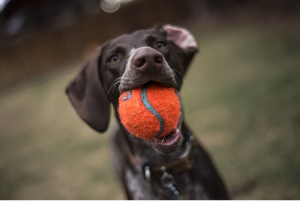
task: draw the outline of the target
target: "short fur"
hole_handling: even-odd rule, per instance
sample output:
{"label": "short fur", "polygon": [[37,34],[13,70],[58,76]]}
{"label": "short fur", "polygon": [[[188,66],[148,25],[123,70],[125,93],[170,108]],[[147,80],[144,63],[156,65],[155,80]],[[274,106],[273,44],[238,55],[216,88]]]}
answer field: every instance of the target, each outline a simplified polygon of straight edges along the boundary
{"label": "short fur", "polygon": [[[106,43],[103,47],[99,49],[83,69],[67,87],[66,91],[72,104],[81,118],[90,126],[98,132],[104,132],[108,126],[110,113],[109,104],[111,103],[114,107],[116,116],[119,122],[119,127],[113,135],[112,146],[114,158],[115,169],[127,195],[128,199],[174,199],[167,188],[162,185],[159,180],[154,180],[150,185],[144,178],[142,169],[138,166],[131,163],[125,150],[127,144],[130,148],[135,158],[142,163],[150,163],[154,165],[163,165],[175,161],[183,153],[185,149],[184,145],[191,132],[188,128],[184,120],[183,116],[180,117],[178,127],[181,132],[181,137],[173,146],[164,146],[152,144],[147,141],[136,137],[132,135],[123,127],[117,114],[118,106],[118,99],[121,93],[125,90],[132,89],[140,86],[151,80],[159,82],[169,87],[174,87],[179,94],[181,86],[182,80],[194,55],[198,50],[196,40],[186,29],[170,25],[163,25],[153,29],[138,31],[128,35],[124,35]],[[199,143],[195,148],[193,167],[188,170],[177,175],[173,175],[185,199],[229,199],[225,186],[205,151]],[[143,72],[136,68],[132,64],[132,58],[139,48],[148,48],[149,51],[156,51],[164,57],[164,66],[155,72],[151,71]],[[109,62],[112,55],[117,55],[118,61],[114,63]],[[166,47],[160,48],[156,45],[158,41],[163,41]],[[113,90],[117,86],[120,90]],[[149,69],[154,66],[148,66]]]}

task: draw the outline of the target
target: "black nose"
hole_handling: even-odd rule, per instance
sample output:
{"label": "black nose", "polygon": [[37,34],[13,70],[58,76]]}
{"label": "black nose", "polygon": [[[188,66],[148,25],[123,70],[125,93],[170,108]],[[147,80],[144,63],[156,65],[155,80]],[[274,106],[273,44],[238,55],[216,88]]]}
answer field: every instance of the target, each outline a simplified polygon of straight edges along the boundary
{"label": "black nose", "polygon": [[152,73],[162,68],[163,58],[163,56],[157,51],[153,49],[149,48],[145,48],[138,51],[132,59],[132,63],[134,68],[139,71],[143,73]]}

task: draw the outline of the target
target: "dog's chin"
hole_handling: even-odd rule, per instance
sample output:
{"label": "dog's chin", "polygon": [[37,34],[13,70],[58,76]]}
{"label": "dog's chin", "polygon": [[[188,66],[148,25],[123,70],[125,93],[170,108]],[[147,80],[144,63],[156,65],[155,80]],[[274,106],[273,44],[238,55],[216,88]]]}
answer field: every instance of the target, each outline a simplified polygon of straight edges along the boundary
{"label": "dog's chin", "polygon": [[170,154],[174,152],[179,149],[182,143],[183,139],[183,137],[180,130],[177,127],[176,131],[174,131],[164,137],[160,139],[153,139],[150,143],[154,149],[160,153],[165,155]]}

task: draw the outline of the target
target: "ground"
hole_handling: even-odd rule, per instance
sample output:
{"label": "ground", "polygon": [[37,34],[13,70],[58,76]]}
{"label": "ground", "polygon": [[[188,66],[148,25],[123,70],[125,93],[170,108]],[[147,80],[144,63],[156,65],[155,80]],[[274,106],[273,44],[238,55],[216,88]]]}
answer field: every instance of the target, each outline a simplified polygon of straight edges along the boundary
{"label": "ground", "polygon": [[[185,78],[182,94],[185,118],[204,146],[208,151],[234,199],[300,199],[300,193],[300,153],[299,149],[300,135],[300,78],[300,48],[293,36],[252,24],[248,25],[215,26],[192,30],[200,44],[201,51],[195,59]],[[104,134],[98,134],[80,120],[64,93],[64,89],[70,79],[76,74],[82,63],[76,63],[63,71],[18,84],[0,92],[0,199],[121,199],[126,198],[113,174],[109,144],[109,137],[116,123],[113,117],[108,131]]]}

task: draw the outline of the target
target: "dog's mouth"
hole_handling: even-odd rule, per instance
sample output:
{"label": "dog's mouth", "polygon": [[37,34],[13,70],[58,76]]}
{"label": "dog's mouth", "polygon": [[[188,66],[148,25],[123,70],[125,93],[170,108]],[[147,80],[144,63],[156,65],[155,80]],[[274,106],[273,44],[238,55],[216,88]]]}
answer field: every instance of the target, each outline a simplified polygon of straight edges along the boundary
{"label": "dog's mouth", "polygon": [[170,88],[174,89],[177,94],[178,90],[176,87],[176,86],[164,83],[165,82],[154,80],[150,80],[148,81],[147,81],[142,84],[141,83],[141,87],[145,85],[156,84],[158,84],[164,87]]}
{"label": "dog's mouth", "polygon": [[[167,154],[171,153],[175,151],[180,147],[183,137],[180,130],[181,124],[181,116],[179,112],[179,117],[177,116],[178,112],[173,112],[172,115],[176,115],[177,121],[177,125],[174,125],[173,129],[168,134],[161,137],[152,138],[144,139],[150,143],[155,150],[163,154]],[[147,80],[146,82],[142,82],[140,86],[137,86],[147,90],[152,87],[156,87],[160,88],[162,86],[166,89],[166,88],[170,88],[174,89],[177,97],[178,99],[178,96],[176,88],[172,86],[168,86],[165,84],[159,81],[155,80]],[[148,94],[146,99],[142,99],[142,102],[150,113],[156,117],[160,123],[160,127],[161,129],[164,124],[160,121],[164,121],[157,111],[155,110],[156,106],[152,107],[151,103],[150,105],[151,100],[151,98],[149,103],[148,101]],[[166,108],[161,111],[169,111],[169,109],[176,111],[176,104],[175,104],[171,101],[172,103],[166,105]],[[163,90],[165,92],[161,95],[168,95],[168,98],[175,98],[172,94],[173,94],[172,90],[167,92]],[[166,118],[171,118],[171,116],[166,116]],[[132,87],[131,90],[135,89],[135,87]],[[156,100],[156,99],[152,102],[153,104]],[[166,101],[162,103],[166,104]],[[171,94],[167,94],[170,92]],[[170,121],[174,121],[174,119]],[[156,90],[156,88],[153,89]],[[173,106],[168,106],[171,105]]]}
{"label": "dog's mouth", "polygon": [[173,146],[178,142],[180,137],[181,137],[181,133],[179,129],[177,128],[175,129],[174,129],[167,135],[159,139],[155,138],[154,138],[149,142],[153,145],[167,146],[168,147]]}
{"label": "dog's mouth", "polygon": [[180,130],[181,120],[181,116],[178,121],[179,122],[177,126],[177,128],[175,128],[167,135],[161,138],[154,138],[150,140],[149,141],[153,148],[157,151],[163,154],[169,154],[176,151],[180,147],[183,140],[183,136]]}
{"label": "dog's mouth", "polygon": [[[179,128],[181,124],[181,116],[180,116],[177,121],[178,122],[175,128],[172,129],[170,133],[162,137],[157,138],[153,138],[150,140],[149,141],[153,148],[163,154],[168,154],[173,152],[177,150],[180,146],[183,138],[181,132]],[[175,89],[175,93],[177,91],[176,88],[164,85],[164,83],[159,82],[151,80],[146,83],[146,84],[157,83],[165,87],[167,87]]]}
{"label": "dog's mouth", "polygon": [[142,87],[142,86],[150,84],[151,82],[155,82],[161,84],[162,86],[175,89],[176,93],[178,90],[175,80],[174,82],[170,82],[168,81],[173,79],[171,78],[163,80],[150,79],[147,79],[141,80],[138,82],[130,83],[124,82],[121,80],[119,87],[120,94],[121,94],[125,91],[133,90],[133,89]]}

